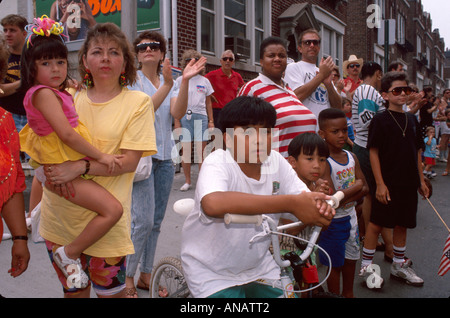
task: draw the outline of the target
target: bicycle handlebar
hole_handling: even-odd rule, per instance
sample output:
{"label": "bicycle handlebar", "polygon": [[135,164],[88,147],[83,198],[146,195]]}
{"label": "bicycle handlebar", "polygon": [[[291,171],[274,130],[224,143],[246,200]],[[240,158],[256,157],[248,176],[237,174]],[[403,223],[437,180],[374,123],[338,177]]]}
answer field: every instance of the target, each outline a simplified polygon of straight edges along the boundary
{"label": "bicycle handlebar", "polygon": [[[224,215],[224,220],[227,225],[231,223],[242,224],[252,224],[261,225],[262,221],[262,215],[250,215],[232,214],[228,213]],[[340,202],[344,197],[343,191],[338,191],[328,200],[325,201],[334,209],[338,207]],[[290,225],[287,227],[291,227],[301,225],[296,223]]]}
{"label": "bicycle handlebar", "polygon": [[[252,224],[261,225],[265,221],[267,222],[262,225],[268,224],[262,233],[257,236],[263,236],[292,227],[298,226],[304,224],[300,221],[285,225],[279,226],[269,217],[265,215],[249,215],[229,214],[229,213],[224,216],[225,223],[228,224],[232,223],[245,224]],[[321,231],[321,226],[314,226],[310,239],[308,240],[308,244],[306,248],[300,256],[301,260],[304,261],[309,257],[315,245]],[[344,198],[344,194],[342,191],[338,191],[326,201],[333,208],[338,208],[340,201]],[[279,248],[277,235],[272,235],[273,246],[274,250],[274,255],[279,256]],[[285,261],[279,260],[279,265],[285,267],[289,266],[289,261]],[[256,236],[251,240],[256,238]]]}

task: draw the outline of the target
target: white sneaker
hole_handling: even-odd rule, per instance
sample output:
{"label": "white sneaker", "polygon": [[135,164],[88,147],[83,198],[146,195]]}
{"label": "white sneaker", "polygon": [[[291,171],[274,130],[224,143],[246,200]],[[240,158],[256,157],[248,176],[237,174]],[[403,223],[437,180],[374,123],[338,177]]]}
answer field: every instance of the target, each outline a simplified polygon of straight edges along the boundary
{"label": "white sneaker", "polygon": [[434,171],[433,170],[430,174],[432,178],[433,176],[433,178],[437,176],[436,172]]}
{"label": "white sneaker", "polygon": [[394,262],[391,266],[391,277],[401,280],[405,282],[410,285],[419,287],[423,286],[424,282],[420,277],[418,277],[414,270],[411,267],[411,261],[412,260],[408,259],[403,263],[396,263]]}
{"label": "white sneaker", "polygon": [[12,238],[12,235],[9,233],[3,233],[2,238],[2,240],[8,240]]}
{"label": "white sneaker", "polygon": [[374,270],[374,266],[371,264],[360,268],[361,269],[359,275],[361,277],[365,279],[366,286],[370,289],[378,290],[382,288],[384,284],[384,281],[382,277]]}
{"label": "white sneaker", "polygon": [[59,267],[64,275],[68,280],[67,282],[69,286],[69,288],[74,287],[83,289],[87,287],[89,282],[89,279],[85,272],[82,270],[81,261],[79,258],[75,260],[68,258],[66,254],[63,245],[55,251],[53,255],[53,259],[58,267]]}
{"label": "white sneaker", "polygon": [[188,191],[191,187],[191,185],[187,183],[185,183],[180,189],[180,191]]}

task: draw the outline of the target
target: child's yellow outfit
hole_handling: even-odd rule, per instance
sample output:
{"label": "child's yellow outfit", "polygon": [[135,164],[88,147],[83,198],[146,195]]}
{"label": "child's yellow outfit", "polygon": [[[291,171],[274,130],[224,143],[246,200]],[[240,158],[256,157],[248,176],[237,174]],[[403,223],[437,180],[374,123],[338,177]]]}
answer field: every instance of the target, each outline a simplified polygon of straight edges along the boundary
{"label": "child's yellow outfit", "polygon": [[89,142],[92,142],[91,136],[87,128],[79,121],[77,113],[75,109],[72,96],[66,91],[60,91],[50,87],[42,85],[37,85],[28,90],[24,99],[24,106],[26,110],[28,123],[20,132],[21,151],[26,152],[36,164],[56,164],[68,161],[74,161],[87,157],[84,155],[74,150],[62,142],[53,129],[41,113],[33,105],[32,100],[34,93],[40,89],[45,88],[51,89],[62,102],[62,109],[73,129],[85,139]]}

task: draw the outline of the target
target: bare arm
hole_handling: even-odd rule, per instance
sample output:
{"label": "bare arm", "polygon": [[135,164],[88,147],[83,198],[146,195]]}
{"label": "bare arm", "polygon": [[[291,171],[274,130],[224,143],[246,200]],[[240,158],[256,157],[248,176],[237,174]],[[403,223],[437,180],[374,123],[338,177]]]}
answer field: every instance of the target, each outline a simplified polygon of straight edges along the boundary
{"label": "bare arm", "polygon": [[341,109],[342,105],[342,99],[341,97],[335,88],[331,80],[331,74],[324,82],[324,84],[327,90],[328,94],[329,101],[332,108],[336,108]]}
{"label": "bare arm", "polygon": [[[333,62],[331,57],[328,57],[326,60],[322,59],[319,67],[319,71],[315,77],[312,80],[297,88],[294,91],[300,101],[302,101],[309,97],[317,88],[323,82],[330,77],[332,71],[334,66],[334,62]],[[339,104],[340,106],[340,101]]]}
{"label": "bare arm", "polygon": [[226,213],[254,215],[268,213],[280,213],[289,212],[295,215],[299,219],[306,224],[317,224],[323,226],[328,225],[334,215],[334,210],[323,201],[330,197],[322,193],[314,192],[304,192],[298,195],[280,195],[276,196],[268,195],[267,196],[236,192],[215,192],[204,196],[201,202],[202,208],[206,215],[213,217],[222,218]]}
{"label": "bare arm", "polygon": [[212,102],[211,95],[206,97],[206,110],[208,118],[208,128],[214,128],[213,115],[212,106]]}
{"label": "bare arm", "polygon": [[187,108],[188,102],[189,80],[193,77],[201,72],[204,68],[207,61],[206,57],[202,57],[196,62],[194,58],[188,63],[183,72],[179,93],[177,98],[173,98],[171,102],[171,112],[172,116],[176,119],[181,119],[185,115]]}
{"label": "bare arm", "polygon": [[[87,164],[84,160],[79,160],[77,161],[69,161],[56,165],[51,165],[51,170],[49,165],[44,166],[44,172],[47,179],[45,186],[52,191],[60,195],[67,197],[70,195],[75,197],[75,192],[73,187],[71,181],[85,173]],[[121,157],[122,164],[111,173],[110,174],[106,166],[94,160],[89,161],[90,168],[89,169],[89,175],[102,176],[116,176],[127,173],[134,173],[142,155],[142,151],[130,150],[122,149],[122,159]],[[61,187],[56,185],[64,185]]]}
{"label": "bare arm", "polygon": [[10,83],[6,83],[0,84],[0,97],[6,97],[11,95],[17,92],[21,84],[21,81],[15,81],[17,82]]}
{"label": "bare arm", "polygon": [[44,88],[37,91],[33,96],[33,106],[40,112],[50,125],[61,140],[65,144],[76,151],[101,162],[106,165],[112,172],[116,163],[120,166],[121,162],[112,155],[106,154],[103,153],[93,146],[74,130],[68,121],[66,116],[63,111],[61,106],[61,102],[55,94],[54,92],[46,88]]}
{"label": "bare arm", "polygon": [[[355,178],[356,180],[354,185],[345,189],[338,190],[344,193],[344,199],[340,201],[340,206],[342,206],[349,202],[353,202],[358,200],[364,196],[368,191],[368,187],[356,156],[352,154],[355,160]],[[322,178],[327,181],[331,189],[334,194],[337,190],[334,188],[332,179],[330,175],[331,174],[330,169],[327,163],[326,169]]]}
{"label": "bare arm", "polygon": [[[419,193],[425,198],[428,198],[429,196],[429,190],[425,182],[423,173],[422,169],[418,168],[420,183]],[[420,148],[417,155],[418,165],[418,167],[421,167],[422,163],[422,151]]]}
{"label": "bare arm", "polygon": [[170,92],[173,86],[173,80],[171,67],[169,58],[166,58],[163,63],[162,73],[164,78],[164,83],[158,89],[155,94],[151,95],[154,108],[155,112],[158,109],[165,99]]}
{"label": "bare arm", "polygon": [[376,199],[382,203],[387,204],[390,199],[389,191],[387,187],[384,182],[381,171],[381,167],[379,159],[379,153],[378,148],[370,148],[370,164],[371,162],[372,169],[376,184]]}
{"label": "bare arm", "polygon": [[[3,206],[1,212],[4,219],[13,237],[14,236],[27,236],[27,231],[25,219],[25,215],[24,198],[23,193],[15,193]],[[11,269],[8,270],[12,277],[16,277],[20,275],[27,269],[30,257],[30,254],[28,249],[26,240],[13,240],[13,244],[11,252],[12,256],[11,263]]]}

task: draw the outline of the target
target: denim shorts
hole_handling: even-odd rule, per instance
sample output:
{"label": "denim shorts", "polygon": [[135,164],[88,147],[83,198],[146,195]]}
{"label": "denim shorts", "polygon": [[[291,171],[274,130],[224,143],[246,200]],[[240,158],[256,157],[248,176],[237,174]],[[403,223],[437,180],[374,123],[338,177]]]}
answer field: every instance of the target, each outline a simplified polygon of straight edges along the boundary
{"label": "denim shorts", "polygon": [[190,119],[186,119],[186,114],[181,120],[181,124],[183,129],[180,137],[180,141],[184,142],[201,141],[209,141],[208,128],[208,116],[204,115],[192,113]]}

